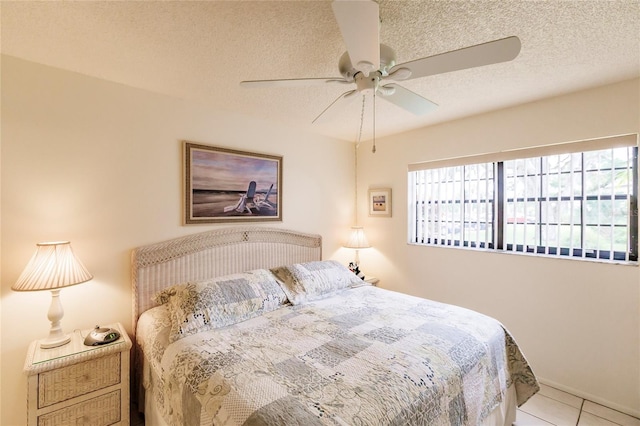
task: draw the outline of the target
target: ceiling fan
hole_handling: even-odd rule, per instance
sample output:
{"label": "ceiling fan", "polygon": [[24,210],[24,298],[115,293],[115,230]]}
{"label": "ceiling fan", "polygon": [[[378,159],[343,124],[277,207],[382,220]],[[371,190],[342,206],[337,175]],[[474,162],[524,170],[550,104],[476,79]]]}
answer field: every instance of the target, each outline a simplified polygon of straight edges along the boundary
{"label": "ceiling fan", "polygon": [[398,64],[393,49],[379,42],[379,4],[369,0],[335,0],[331,5],[347,49],[339,60],[338,67],[342,77],[241,81],[242,87],[285,87],[332,84],[343,85],[352,85],[356,87],[342,94],[313,120],[313,122],[328,121],[338,113],[348,103],[357,97],[357,93],[379,95],[384,99],[416,115],[423,115],[437,108],[437,104],[395,83],[402,81],[513,60],[520,53],[521,45],[519,38],[513,36]]}

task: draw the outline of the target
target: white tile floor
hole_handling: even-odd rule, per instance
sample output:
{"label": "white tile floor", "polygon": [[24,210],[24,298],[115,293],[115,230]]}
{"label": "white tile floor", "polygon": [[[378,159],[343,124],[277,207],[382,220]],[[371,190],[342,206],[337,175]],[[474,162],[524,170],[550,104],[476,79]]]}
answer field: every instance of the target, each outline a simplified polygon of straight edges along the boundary
{"label": "white tile floor", "polygon": [[[632,417],[600,405],[545,385],[541,385],[541,391],[524,404],[518,411],[515,426],[640,426],[640,419]],[[145,426],[144,418],[136,412],[136,406],[132,403],[131,418],[131,426]]]}
{"label": "white tile floor", "polygon": [[640,419],[622,413],[545,385],[541,385],[541,390],[522,406],[518,409],[516,422],[514,426],[634,426],[640,426]]}

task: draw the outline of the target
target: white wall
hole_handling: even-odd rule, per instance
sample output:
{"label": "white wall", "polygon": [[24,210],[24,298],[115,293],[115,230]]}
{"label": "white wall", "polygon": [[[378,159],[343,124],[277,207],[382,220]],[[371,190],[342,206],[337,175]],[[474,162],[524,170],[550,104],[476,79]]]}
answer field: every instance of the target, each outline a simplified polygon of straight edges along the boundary
{"label": "white wall", "polygon": [[[1,372],[2,360],[2,340],[0,337],[0,401],[2,401],[2,376]],[[2,138],[0,133],[0,207],[1,205],[1,201],[2,175],[1,171],[2,146]],[[1,249],[2,245],[2,237],[1,239],[2,232],[1,225],[2,221],[1,214],[1,207],[0,209],[0,260],[2,251]],[[0,94],[2,91],[2,85],[1,81],[2,71],[2,66],[1,68],[2,59],[0,55]],[[0,330],[2,330],[2,304],[0,300]],[[2,419],[2,405],[0,402],[0,419]],[[0,118],[2,115],[2,105],[0,101]],[[0,278],[2,273],[2,266],[0,261]],[[1,12],[1,5],[0,7],[0,14]]]}
{"label": "white wall", "polygon": [[514,334],[539,377],[548,383],[638,416],[640,412],[640,284],[638,267],[456,249],[423,247],[407,245],[407,165],[414,162],[493,152],[502,150],[640,132],[640,82],[633,80],[451,122],[379,140],[377,154],[371,153],[369,144],[362,144],[359,151],[360,211],[366,211],[366,187],[387,186],[393,189],[393,215],[392,219],[363,217],[361,221],[374,248],[361,253],[362,270],[379,277],[380,286],[475,309],[498,318]]}
{"label": "white wall", "polygon": [[8,57],[2,57],[1,245],[1,293],[2,425],[26,424],[26,377],[21,373],[29,341],[47,336],[50,325],[46,317],[50,299],[49,292],[15,293],[10,289],[40,241],[70,239],[75,251],[95,277],[91,282],[61,290],[61,298],[66,313],[62,323],[66,331],[119,321],[131,330],[130,251],[137,246],[227,225],[181,226],[182,180],[181,139],[283,156],[283,222],[262,224],[322,234],[324,258],[349,258],[351,253],[339,247],[351,224],[353,216],[353,148],[351,144],[249,118],[209,109],[204,106]]}

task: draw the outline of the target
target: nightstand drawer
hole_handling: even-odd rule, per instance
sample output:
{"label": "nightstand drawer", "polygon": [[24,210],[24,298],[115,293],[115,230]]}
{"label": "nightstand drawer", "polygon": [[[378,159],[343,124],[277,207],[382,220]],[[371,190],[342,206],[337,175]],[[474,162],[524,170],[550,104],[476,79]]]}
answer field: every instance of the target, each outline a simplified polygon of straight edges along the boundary
{"label": "nightstand drawer", "polygon": [[27,421],[29,426],[89,425],[94,426],[129,426],[130,400],[129,377],[131,340],[120,322],[105,327],[117,329],[121,337],[115,342],[98,346],[84,346],[85,335],[92,330],[74,330],[69,343],[55,348],[44,349],[40,347],[40,341],[33,341],[28,350],[25,365],[25,371],[28,376],[27,409]]}
{"label": "nightstand drawer", "polygon": [[46,407],[87,393],[120,383],[120,371],[121,353],[116,353],[104,357],[38,374],[38,408]]}
{"label": "nightstand drawer", "polygon": [[120,389],[107,394],[76,404],[70,406],[38,417],[38,426],[77,425],[106,426],[114,424],[121,420],[121,403]]}

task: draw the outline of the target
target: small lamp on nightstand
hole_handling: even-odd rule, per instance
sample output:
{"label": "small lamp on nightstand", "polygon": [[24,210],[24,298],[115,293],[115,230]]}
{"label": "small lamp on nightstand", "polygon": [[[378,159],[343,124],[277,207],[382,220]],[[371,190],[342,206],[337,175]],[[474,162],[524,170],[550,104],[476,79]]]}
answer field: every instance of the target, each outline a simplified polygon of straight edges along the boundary
{"label": "small lamp on nightstand", "polygon": [[359,226],[352,226],[350,237],[348,241],[343,247],[354,249],[356,250],[355,257],[355,261],[356,267],[359,263],[359,249],[369,248],[371,247],[365,234],[363,227]]}
{"label": "small lamp on nightstand", "polygon": [[64,334],[60,323],[64,313],[59,297],[61,288],[78,284],[91,280],[93,276],[89,273],[80,260],[74,255],[69,241],[62,241],[58,242],[37,243],[37,250],[12,288],[15,291],[31,291],[50,290],[52,294],[52,301],[48,313],[48,317],[51,322],[51,329],[48,337],[40,342],[40,348],[51,348],[61,346],[69,342],[71,337]]}
{"label": "small lamp on nightstand", "polygon": [[351,231],[350,237],[344,247],[347,248],[355,249],[355,270],[359,272],[359,250],[371,247],[364,232],[363,227],[359,226],[352,226]]}

